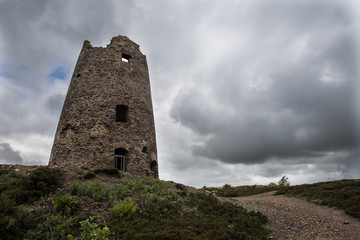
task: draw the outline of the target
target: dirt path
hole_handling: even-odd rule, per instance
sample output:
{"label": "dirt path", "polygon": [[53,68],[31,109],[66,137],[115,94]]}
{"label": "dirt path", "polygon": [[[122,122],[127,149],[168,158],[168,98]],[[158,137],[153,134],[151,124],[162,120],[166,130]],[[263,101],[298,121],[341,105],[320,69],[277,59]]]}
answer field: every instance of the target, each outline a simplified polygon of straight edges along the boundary
{"label": "dirt path", "polygon": [[360,240],[360,221],[345,214],[342,210],[338,210],[324,206],[321,206],[309,203],[306,200],[298,198],[281,196],[274,196],[273,192],[253,196],[234,198],[238,204],[249,210],[259,210],[270,219],[266,226],[270,230],[269,239],[286,240],[284,239],[303,240]]}

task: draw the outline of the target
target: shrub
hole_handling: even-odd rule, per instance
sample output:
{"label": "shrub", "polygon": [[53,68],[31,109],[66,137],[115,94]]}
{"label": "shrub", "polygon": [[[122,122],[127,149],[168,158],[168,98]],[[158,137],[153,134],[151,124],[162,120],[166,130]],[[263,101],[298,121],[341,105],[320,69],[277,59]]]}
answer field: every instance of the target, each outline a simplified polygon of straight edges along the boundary
{"label": "shrub", "polygon": [[93,183],[84,189],[86,195],[92,198],[96,201],[102,201],[106,195],[106,192],[105,185],[101,183],[98,181],[94,181]]}
{"label": "shrub", "polygon": [[276,183],[272,182],[271,182],[266,186],[269,187],[276,187],[278,185]]}
{"label": "shrub", "polygon": [[46,167],[39,167],[34,170],[27,176],[23,176],[14,172],[7,175],[1,176],[0,190],[1,194],[7,195],[17,203],[15,204],[21,204],[37,200],[41,197],[45,196],[56,190],[60,184],[61,171],[57,169],[53,169]]}
{"label": "shrub", "polygon": [[178,192],[173,191],[169,190],[167,196],[168,194],[168,199],[174,201],[178,200],[180,197]]}
{"label": "shrub", "polygon": [[[20,204],[34,201],[49,193],[49,191],[56,189],[58,181],[52,181],[43,173],[49,170],[45,168],[35,171],[35,170],[28,176],[23,176],[16,173],[12,173],[10,175],[5,175],[1,176],[0,187],[1,192],[0,199],[0,238],[5,239],[23,239],[26,232],[30,229],[36,226],[34,219],[36,214],[30,212]],[[53,177],[51,170],[50,172],[50,178]],[[49,183],[45,182],[49,180]]]}
{"label": "shrub", "polygon": [[42,238],[43,225],[42,224],[38,224],[35,228],[28,230],[25,236],[24,240],[41,240]]}
{"label": "shrub", "polygon": [[7,169],[0,169],[0,176],[3,175],[10,173],[9,172],[9,170]]}
{"label": "shrub", "polygon": [[127,195],[128,194],[126,185],[123,185],[115,184],[113,188],[110,191],[108,195],[108,197],[111,193],[114,197],[115,198],[122,199],[126,197]]}
{"label": "shrub", "polygon": [[18,173],[14,171],[10,171],[8,174],[9,179],[10,178],[14,178],[19,176],[19,174]]}
{"label": "shrub", "polygon": [[227,203],[223,204],[215,198],[200,192],[188,192],[187,197],[187,201],[182,201],[176,204],[166,199],[159,198],[148,203],[145,209],[136,213],[136,218],[130,218],[125,221],[110,221],[109,226],[110,230],[115,234],[114,239],[147,239],[151,240],[160,239],[254,239],[266,239],[266,235],[267,231],[261,226],[256,213],[250,213],[240,207]]}
{"label": "shrub", "polygon": [[52,203],[56,212],[61,214],[64,215],[71,215],[73,214],[79,209],[80,205],[79,201],[77,201],[76,197],[71,196],[68,194],[57,197]]}
{"label": "shrub", "polygon": [[96,174],[93,172],[89,171],[83,175],[83,178],[86,179],[91,179],[96,177]]}
{"label": "shrub", "polygon": [[133,215],[136,211],[137,207],[136,201],[133,199],[126,199],[125,201],[119,204],[115,204],[112,208],[109,208],[110,217],[115,220],[118,220],[127,219]]}
{"label": "shrub", "polygon": [[[59,184],[60,176],[61,176],[61,172],[59,169],[55,169],[47,167],[40,167],[35,169],[30,173],[29,177],[31,181],[31,182],[35,189],[41,189],[49,193],[55,190]],[[46,190],[43,189],[45,188]]]}
{"label": "shrub", "polygon": [[16,205],[14,200],[10,198],[6,195],[1,194],[0,197],[0,239],[22,239],[27,230],[32,228],[36,226],[34,222],[34,217],[23,205],[17,206]]}
{"label": "shrub", "polygon": [[99,174],[104,174],[112,176],[120,176],[119,171],[118,169],[114,168],[102,168],[100,169],[96,169],[95,168],[94,173]]}
{"label": "shrub", "polygon": [[12,237],[14,235],[21,230],[19,224],[16,224],[16,208],[15,201],[8,196],[9,195],[1,194],[0,197],[0,236],[5,239],[16,239]]}
{"label": "shrub", "polygon": [[107,240],[110,234],[110,229],[106,226],[105,225],[102,229],[98,224],[92,222],[93,218],[91,216],[90,218],[80,222],[81,227],[80,228],[80,232],[81,230],[80,236],[74,238],[71,234],[68,236],[68,240],[90,240],[88,239],[95,240]]}
{"label": "shrub", "polygon": [[186,189],[184,185],[177,183],[175,185],[176,190],[177,189],[183,191],[187,190]]}
{"label": "shrub", "polygon": [[76,217],[67,217],[60,214],[56,214],[58,215],[52,215],[48,220],[49,227],[50,231],[46,232],[46,239],[67,239],[68,235],[73,234],[75,231],[77,224],[78,226],[78,221]]}
{"label": "shrub", "polygon": [[232,186],[229,184],[224,184],[223,188],[230,188]]}
{"label": "shrub", "polygon": [[88,185],[82,185],[77,182],[75,182],[70,186],[70,190],[71,194],[76,195],[88,196],[96,201],[100,202],[101,201],[106,197],[108,192],[105,186],[105,185],[100,182],[95,180],[92,184]]}
{"label": "shrub", "polygon": [[81,185],[77,182],[75,182],[71,184],[70,189],[71,194],[76,195],[78,195],[79,194],[81,190]]}
{"label": "shrub", "polygon": [[0,214],[12,214],[15,210],[16,204],[14,200],[9,195],[5,194],[1,194],[0,197]]}

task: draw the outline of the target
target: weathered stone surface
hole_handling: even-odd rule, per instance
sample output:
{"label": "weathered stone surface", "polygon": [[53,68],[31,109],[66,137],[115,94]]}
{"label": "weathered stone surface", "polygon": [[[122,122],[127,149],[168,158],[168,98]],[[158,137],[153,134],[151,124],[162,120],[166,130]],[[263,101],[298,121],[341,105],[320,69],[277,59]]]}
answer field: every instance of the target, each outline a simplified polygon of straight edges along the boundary
{"label": "weathered stone surface", "polygon": [[[122,35],[114,38],[106,48],[91,46],[90,42],[85,41],[72,77],[57,129],[49,162],[49,166],[56,167],[85,167],[92,168],[115,167],[114,156],[116,148],[126,149],[126,172],[136,175],[147,175],[158,176],[157,152],[150,86],[146,57],[141,53],[137,44]],[[126,106],[127,114],[126,122],[119,122],[116,117],[117,105]]]}

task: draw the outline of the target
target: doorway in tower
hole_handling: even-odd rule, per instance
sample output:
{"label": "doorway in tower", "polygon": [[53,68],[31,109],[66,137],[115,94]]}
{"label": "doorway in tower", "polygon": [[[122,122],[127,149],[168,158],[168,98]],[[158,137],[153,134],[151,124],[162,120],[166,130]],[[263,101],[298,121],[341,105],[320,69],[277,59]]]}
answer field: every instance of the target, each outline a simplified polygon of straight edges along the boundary
{"label": "doorway in tower", "polygon": [[116,168],[121,171],[126,171],[126,160],[127,150],[122,148],[116,148],[114,152],[115,155],[114,160],[115,168]]}

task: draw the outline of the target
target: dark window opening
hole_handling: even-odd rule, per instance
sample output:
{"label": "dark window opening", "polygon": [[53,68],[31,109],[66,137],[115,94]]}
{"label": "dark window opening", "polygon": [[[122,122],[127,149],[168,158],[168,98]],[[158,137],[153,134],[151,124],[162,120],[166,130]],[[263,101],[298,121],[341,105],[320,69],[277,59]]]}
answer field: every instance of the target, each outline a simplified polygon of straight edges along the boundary
{"label": "dark window opening", "polygon": [[78,79],[81,75],[79,72],[77,75]]}
{"label": "dark window opening", "polygon": [[115,168],[116,168],[121,171],[125,171],[126,169],[126,157],[127,151],[125,149],[121,148],[118,148],[114,150],[115,156],[115,160],[114,158]]}
{"label": "dark window opening", "polygon": [[130,55],[124,54],[122,54],[121,60],[124,62],[129,63],[130,61],[130,57],[131,59]]}
{"label": "dark window opening", "polygon": [[143,147],[142,152],[144,153],[148,153],[148,149],[145,145],[145,147]]}
{"label": "dark window opening", "polygon": [[115,155],[122,155],[126,156],[127,152],[127,150],[123,148],[119,148],[115,149],[115,153],[114,151]]}
{"label": "dark window opening", "polygon": [[128,106],[122,105],[117,105],[116,108],[116,122],[127,122],[128,120]]}
{"label": "dark window opening", "polygon": [[156,161],[152,161],[150,165],[150,170],[152,171],[156,171],[157,163]]}
{"label": "dark window opening", "polygon": [[157,166],[158,166],[156,161],[152,161],[150,164],[150,169],[153,173],[154,177],[157,177],[158,175],[158,170]]}

